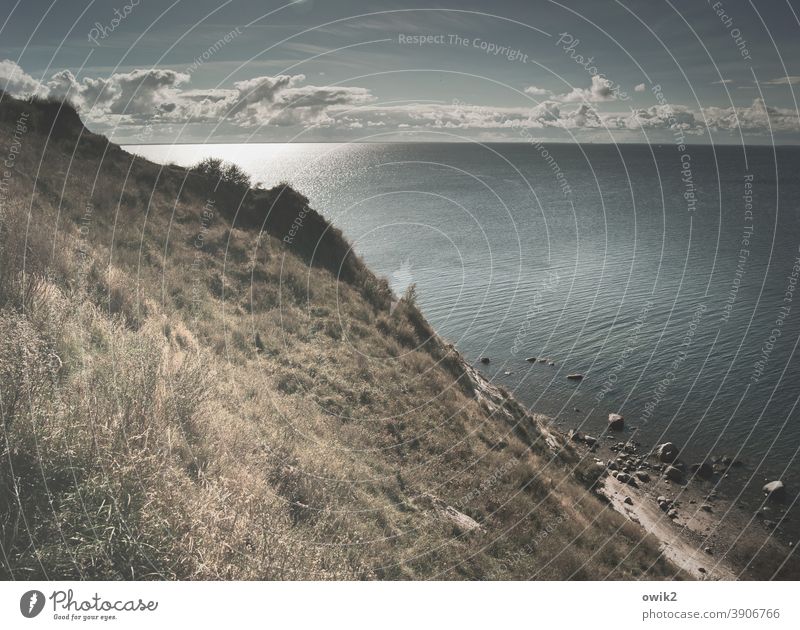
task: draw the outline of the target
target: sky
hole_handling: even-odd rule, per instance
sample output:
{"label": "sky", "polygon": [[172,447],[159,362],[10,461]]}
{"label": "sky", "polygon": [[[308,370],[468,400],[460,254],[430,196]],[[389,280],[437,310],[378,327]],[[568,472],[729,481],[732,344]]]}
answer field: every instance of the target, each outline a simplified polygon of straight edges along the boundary
{"label": "sky", "polygon": [[563,0],[440,0],[299,0],[281,3],[268,0],[0,0],[0,89],[15,97],[46,96],[72,101],[91,130],[123,143],[227,142],[502,141],[749,143],[799,143],[800,133],[797,99],[800,86],[800,8],[798,0]]}

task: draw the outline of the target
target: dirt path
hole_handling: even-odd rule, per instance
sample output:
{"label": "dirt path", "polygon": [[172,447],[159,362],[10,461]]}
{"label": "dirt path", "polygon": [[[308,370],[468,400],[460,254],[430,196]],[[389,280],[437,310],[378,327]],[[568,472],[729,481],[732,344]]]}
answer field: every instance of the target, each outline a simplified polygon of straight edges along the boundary
{"label": "dirt path", "polygon": [[[608,498],[615,510],[641,525],[643,529],[660,540],[664,554],[675,564],[697,579],[726,580],[737,580],[737,573],[724,559],[720,560],[704,550],[713,550],[714,540],[709,534],[716,525],[713,515],[697,508],[697,504],[691,504],[684,515],[671,518],[659,506],[649,491],[620,482],[612,476],[608,476],[604,483],[603,495]],[[631,504],[625,502],[627,497]]]}

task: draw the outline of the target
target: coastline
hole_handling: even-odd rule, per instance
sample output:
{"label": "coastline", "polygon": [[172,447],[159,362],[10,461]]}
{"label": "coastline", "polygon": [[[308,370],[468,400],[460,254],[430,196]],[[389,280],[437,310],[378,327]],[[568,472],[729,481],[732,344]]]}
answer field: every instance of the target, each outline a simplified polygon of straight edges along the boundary
{"label": "coastline", "polygon": [[[581,463],[590,463],[598,473],[596,481],[587,492],[592,492],[613,509],[641,528],[643,538],[648,534],[658,539],[662,554],[676,566],[676,579],[681,571],[697,580],[748,580],[753,569],[753,550],[771,557],[790,559],[793,555],[793,544],[782,541],[765,525],[770,523],[747,513],[741,504],[717,491],[718,482],[703,480],[689,473],[678,480],[670,480],[664,474],[668,465],[659,461],[655,446],[649,451],[633,440],[624,441],[623,434],[608,431],[599,439],[571,430],[567,432],[557,426],[553,418],[529,410],[504,388],[493,383],[459,353],[460,359],[479,399],[511,425],[521,429],[530,445],[540,436],[553,454],[567,450],[579,455]],[[784,509],[780,505],[766,504],[758,516]],[[623,466],[632,473],[617,478]]]}
{"label": "coastline", "polygon": [[[715,481],[701,479],[688,473],[679,480],[670,480],[663,474],[668,465],[660,464],[655,450],[643,451],[643,465],[649,480],[644,482],[633,474],[627,483],[604,462],[613,462],[617,465],[629,458],[611,450],[609,444],[604,444],[593,450],[585,447],[586,455],[600,460],[604,468],[602,482],[597,491],[617,511],[659,539],[665,556],[696,579],[713,580],[750,579],[755,554],[764,553],[766,558],[785,559],[792,557],[792,546],[783,542],[755,515],[751,515],[736,501],[719,493]],[[765,509],[772,511],[780,508],[768,503]],[[781,567],[774,566],[775,573]],[[616,436],[608,436],[615,441]]]}

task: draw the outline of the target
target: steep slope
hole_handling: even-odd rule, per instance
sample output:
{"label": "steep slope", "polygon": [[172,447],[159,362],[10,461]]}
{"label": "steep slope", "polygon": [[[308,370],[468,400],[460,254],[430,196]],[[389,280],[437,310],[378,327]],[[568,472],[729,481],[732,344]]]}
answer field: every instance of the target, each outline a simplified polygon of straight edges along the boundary
{"label": "steep slope", "polygon": [[342,236],[289,187],[256,191],[215,164],[195,172],[148,163],[84,129],[75,111],[58,103],[24,103],[3,96],[0,102],[0,156],[10,156],[0,191],[0,405],[0,578],[364,579],[449,578],[544,579],[663,578],[677,573],[640,529],[603,504],[590,488],[598,474],[504,392],[483,381],[428,325],[409,293],[394,310],[386,281],[376,278],[350,250]]}

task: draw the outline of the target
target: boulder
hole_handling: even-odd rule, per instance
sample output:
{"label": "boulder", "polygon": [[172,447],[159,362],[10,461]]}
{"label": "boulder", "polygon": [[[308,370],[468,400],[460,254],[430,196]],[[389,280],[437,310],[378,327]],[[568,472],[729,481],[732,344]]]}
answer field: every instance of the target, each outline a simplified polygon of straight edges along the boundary
{"label": "boulder", "polygon": [[538,360],[537,359],[536,357],[529,357],[525,359],[527,360],[526,361],[530,363],[534,363]]}
{"label": "boulder", "polygon": [[568,374],[566,378],[570,380],[582,380],[584,376],[582,375],[584,374],[575,373],[573,374]]}
{"label": "boulder", "polygon": [[594,437],[589,435],[584,435],[584,442],[590,447],[594,447],[597,443],[597,438]]}
{"label": "boulder", "polygon": [[679,482],[683,479],[683,473],[677,468],[673,466],[667,466],[664,471],[664,476],[668,479],[672,481]]}
{"label": "boulder", "polygon": [[656,454],[659,460],[659,461],[667,463],[673,462],[676,458],[679,451],[672,442],[666,442],[666,443],[659,445],[656,450]]}
{"label": "boulder", "polygon": [[616,475],[617,480],[621,482],[636,488],[639,486],[635,479],[628,474],[629,473],[621,472]]}
{"label": "boulder", "polygon": [[624,419],[622,415],[615,413],[610,413],[608,416],[608,428],[613,431],[620,431],[624,429]]}
{"label": "boulder", "polygon": [[420,507],[426,509],[433,509],[438,515],[451,522],[460,533],[485,531],[482,525],[469,516],[448,505],[441,499],[429,493],[424,493],[415,500],[415,504]]}
{"label": "boulder", "polygon": [[784,483],[779,480],[775,480],[764,485],[762,490],[769,499],[775,501],[782,501],[785,497],[786,492]]}
{"label": "boulder", "polygon": [[441,512],[445,518],[451,521],[456,528],[461,532],[470,532],[483,530],[483,527],[476,521],[467,515],[457,510],[451,506],[446,506]]}
{"label": "boulder", "polygon": [[730,468],[734,467],[738,467],[743,465],[741,461],[733,459],[732,456],[724,455],[720,457],[716,457],[712,458],[712,462],[714,466],[715,471],[722,473],[727,472]]}
{"label": "boulder", "polygon": [[709,479],[713,476],[714,472],[713,467],[709,462],[705,461],[701,463],[695,463],[690,466],[690,470],[694,476],[698,477],[702,479]]}
{"label": "boulder", "polygon": [[583,441],[585,438],[583,433],[575,429],[570,429],[567,436],[571,441],[578,442]]}
{"label": "boulder", "polygon": [[635,474],[636,478],[640,481],[644,483],[646,483],[650,482],[651,478],[650,478],[649,474],[643,471],[636,471]]}
{"label": "boulder", "polygon": [[623,501],[623,502],[628,505],[633,505],[633,500],[629,497],[627,495]]}
{"label": "boulder", "polygon": [[485,365],[490,363],[490,358],[488,357],[481,357],[480,360],[481,363]]}

